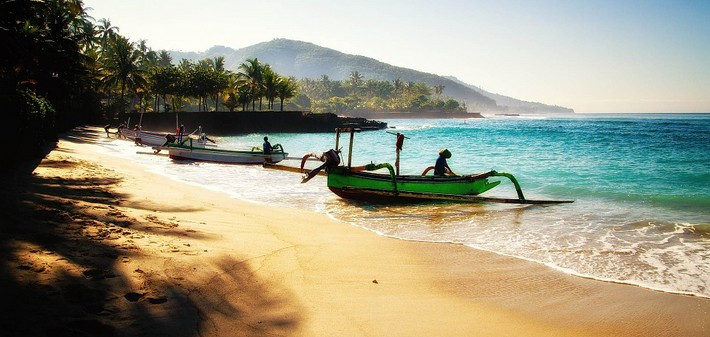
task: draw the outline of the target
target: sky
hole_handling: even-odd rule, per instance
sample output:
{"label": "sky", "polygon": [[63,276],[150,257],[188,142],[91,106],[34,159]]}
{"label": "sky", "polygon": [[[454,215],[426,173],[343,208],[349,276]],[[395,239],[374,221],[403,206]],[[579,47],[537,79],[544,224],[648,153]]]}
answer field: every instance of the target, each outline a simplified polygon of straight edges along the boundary
{"label": "sky", "polygon": [[222,45],[236,49],[278,38],[305,41],[346,53],[367,56],[389,64],[445,76],[452,76],[488,91],[526,100],[569,107],[578,112],[710,112],[710,0],[614,0],[559,0],[401,0],[267,0],[257,1],[227,0],[83,0],[94,19],[106,18],[133,42],[143,38],[155,50],[203,51],[215,45]]}

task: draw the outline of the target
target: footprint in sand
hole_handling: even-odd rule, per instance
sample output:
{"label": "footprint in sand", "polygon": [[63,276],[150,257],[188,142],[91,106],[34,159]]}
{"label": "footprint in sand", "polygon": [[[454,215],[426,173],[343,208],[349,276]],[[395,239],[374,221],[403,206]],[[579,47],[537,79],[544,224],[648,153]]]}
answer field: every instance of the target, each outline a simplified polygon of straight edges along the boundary
{"label": "footprint in sand", "polygon": [[109,271],[94,269],[90,269],[92,270],[87,270],[83,272],[83,274],[86,278],[96,280],[111,278],[117,277],[116,276],[113,272]]}
{"label": "footprint in sand", "polygon": [[127,300],[131,302],[136,302],[144,296],[146,294],[142,294],[133,292],[130,292],[126,294],[125,293],[124,298]]}
{"label": "footprint in sand", "polygon": [[39,273],[44,272],[47,268],[45,265],[35,266],[31,264],[24,264],[16,266],[16,269],[23,270],[30,270],[34,272]]}
{"label": "footprint in sand", "polygon": [[149,303],[154,304],[161,304],[167,302],[167,298],[160,296],[162,297],[148,297],[147,299]]}

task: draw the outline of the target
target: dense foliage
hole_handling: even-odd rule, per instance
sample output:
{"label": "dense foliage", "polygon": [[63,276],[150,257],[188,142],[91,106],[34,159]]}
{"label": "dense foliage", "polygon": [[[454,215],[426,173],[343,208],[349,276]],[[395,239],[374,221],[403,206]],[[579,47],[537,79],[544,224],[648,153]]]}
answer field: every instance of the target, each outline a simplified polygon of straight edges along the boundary
{"label": "dense foliage", "polygon": [[93,61],[88,52],[94,42],[94,27],[79,0],[51,0],[43,1],[9,0],[0,3],[0,41],[4,41],[0,53],[0,103],[2,101],[6,135],[13,144],[5,151],[11,162],[20,157],[35,157],[42,152],[45,145],[54,143],[57,131],[88,121],[98,110],[99,97],[93,86],[96,82],[92,78]]}
{"label": "dense foliage", "polygon": [[324,74],[319,80],[303,79],[298,83],[301,89],[300,94],[306,96],[311,110],[315,112],[333,112],[337,113],[362,111],[367,112],[406,112],[437,111],[446,112],[465,111],[465,106],[451,98],[442,98],[444,86],[437,86],[433,88],[423,83],[405,82],[398,80],[391,81],[366,80],[356,71],[352,71],[348,80],[344,81],[332,81]]}
{"label": "dense foliage", "polygon": [[281,76],[273,71],[269,65],[264,65],[256,59],[249,59],[240,66],[240,71],[235,73],[224,68],[224,57],[217,57],[193,62],[185,59],[181,60],[177,66],[173,65],[167,55],[167,64],[163,64],[149,68],[148,79],[149,85],[141,90],[148,93],[145,97],[153,97],[152,107],[145,103],[134,107],[135,110],[146,111],[177,111],[186,110],[209,111],[220,111],[222,106],[232,111],[240,107],[243,111],[257,109],[257,101],[259,110],[274,110],[274,103],[277,97],[280,101],[279,109],[283,111],[283,102],[295,95],[296,83],[294,79]]}

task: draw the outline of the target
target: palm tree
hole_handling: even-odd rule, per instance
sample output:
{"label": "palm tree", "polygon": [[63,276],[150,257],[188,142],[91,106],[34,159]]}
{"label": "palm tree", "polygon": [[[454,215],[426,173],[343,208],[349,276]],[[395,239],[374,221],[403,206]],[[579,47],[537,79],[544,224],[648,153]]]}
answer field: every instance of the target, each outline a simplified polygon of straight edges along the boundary
{"label": "palm tree", "polygon": [[218,111],[219,99],[220,96],[223,91],[228,88],[229,84],[229,80],[224,66],[225,60],[224,56],[216,56],[211,61],[213,70],[216,82],[215,88],[215,92],[213,93],[213,97],[215,101],[215,111]]}
{"label": "palm tree", "polygon": [[442,94],[445,87],[444,85],[438,85],[434,86],[435,95],[440,96]]}
{"label": "palm tree", "polygon": [[168,66],[159,66],[151,69],[150,74],[151,91],[156,94],[155,111],[160,112],[159,96],[163,98],[163,104],[167,104],[167,94],[176,94],[177,89],[181,80],[182,74],[180,70],[174,66],[170,65]]}
{"label": "palm tree", "polygon": [[351,71],[350,76],[347,83],[351,88],[354,94],[355,93],[356,93],[358,89],[362,86],[363,78],[363,76],[357,71]]}
{"label": "palm tree", "polygon": [[276,91],[277,96],[280,98],[280,111],[283,111],[284,100],[294,97],[296,93],[298,86],[296,80],[292,77],[285,78],[283,77],[279,77],[279,81],[277,82]]}
{"label": "palm tree", "polygon": [[234,112],[234,109],[240,105],[238,101],[237,95],[233,92],[229,92],[227,97],[226,101],[225,99],[223,105],[228,108],[230,112]]}
{"label": "palm tree", "polygon": [[116,36],[116,34],[119,30],[119,28],[115,26],[112,26],[110,20],[106,19],[107,18],[99,19],[99,24],[97,32],[100,37],[102,54],[106,52],[108,43],[110,39]]}
{"label": "palm tree", "polygon": [[70,16],[71,23],[69,28],[80,46],[82,51],[85,52],[93,48],[97,41],[96,28],[92,22],[96,20],[88,14],[87,11],[93,8],[85,8],[82,0],[68,0],[63,3],[64,7],[63,11]]}
{"label": "palm tree", "polygon": [[231,71],[228,75],[228,87],[234,95],[237,102],[242,108],[242,111],[246,111],[247,106],[250,101],[250,97],[249,92],[250,92],[248,79],[244,75],[240,73],[231,73]]}
{"label": "palm tree", "polygon": [[393,80],[392,84],[394,88],[395,94],[399,94],[403,87],[403,83],[400,78],[396,78],[398,79]]}
{"label": "palm tree", "polygon": [[[145,78],[147,79],[149,74],[152,69],[156,68],[158,60],[158,56],[157,53],[147,46],[146,40],[138,40],[138,45],[134,52],[138,54],[138,65]],[[137,91],[139,103],[139,110],[144,111],[143,99],[152,95],[150,90],[152,86],[141,86]],[[144,106],[147,110],[148,103]]]}
{"label": "palm tree", "polygon": [[140,53],[134,50],[134,45],[125,38],[118,35],[113,42],[104,63],[104,69],[105,75],[102,81],[109,87],[120,86],[121,105],[124,103],[124,96],[127,89],[134,91],[147,86],[147,82],[145,78],[145,73],[139,66]]}
{"label": "palm tree", "polygon": [[277,84],[280,79],[279,75],[274,72],[268,64],[263,67],[262,73],[263,81],[263,91],[264,95],[267,99],[267,109],[273,109],[273,103],[277,95]]}
{"label": "palm tree", "polygon": [[242,105],[242,111],[246,111],[250,102],[251,102],[253,106],[254,99],[251,94],[251,90],[248,85],[244,85],[237,88],[237,102]]}
{"label": "palm tree", "polygon": [[246,78],[249,84],[251,98],[253,99],[252,104],[252,110],[254,110],[255,101],[257,97],[260,99],[260,109],[261,107],[262,79],[262,71],[263,67],[256,57],[252,59],[246,59],[246,61],[239,66],[240,72],[242,76]]}
{"label": "palm tree", "polygon": [[159,66],[170,66],[172,63],[172,58],[169,53],[165,50],[161,50],[158,56],[158,62],[157,62]]}
{"label": "palm tree", "polygon": [[87,20],[84,20],[79,23],[78,29],[76,35],[79,39],[82,51],[86,53],[94,48],[98,40],[96,28],[93,23]]}
{"label": "palm tree", "polygon": [[186,71],[190,69],[196,65],[191,61],[187,59],[184,58],[180,60],[180,61],[178,64],[178,68],[179,68]]}

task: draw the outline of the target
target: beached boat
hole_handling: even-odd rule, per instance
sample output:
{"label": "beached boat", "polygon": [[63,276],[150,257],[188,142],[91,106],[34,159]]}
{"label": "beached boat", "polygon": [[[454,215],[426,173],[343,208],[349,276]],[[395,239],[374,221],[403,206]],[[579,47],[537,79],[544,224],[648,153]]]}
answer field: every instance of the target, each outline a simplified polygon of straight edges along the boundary
{"label": "beached boat", "polygon": [[141,144],[151,147],[163,145],[166,141],[169,134],[176,138],[178,137],[174,134],[166,133],[165,132],[145,131],[138,131],[126,128],[119,129],[120,136],[124,138],[129,139],[135,142],[138,137]]}
{"label": "beached boat", "polygon": [[[305,176],[302,182],[307,182],[324,167],[327,173],[327,186],[334,193],[342,198],[372,201],[384,201],[443,200],[473,202],[493,202],[531,204],[564,203],[573,201],[565,200],[533,200],[525,198],[518,182],[513,175],[507,173],[492,171],[480,174],[468,175],[427,176],[428,168],[420,175],[398,175],[398,169],[387,163],[352,167],[351,163],[354,134],[358,129],[336,129],[336,149],[338,148],[341,131],[350,133],[350,143],[347,164],[342,166],[339,151],[331,150],[321,155],[309,154],[303,157],[301,168],[309,157],[316,157],[325,163]],[[500,184],[500,180],[492,181],[488,178],[508,178],[516,188],[517,198],[498,198],[481,196],[479,195],[494,188]],[[404,139],[403,135],[397,134],[397,159]],[[381,169],[388,169],[388,174],[372,172]]]}
{"label": "beached boat", "polygon": [[230,150],[213,147],[206,147],[191,139],[189,139],[182,144],[177,144],[171,143],[164,146],[153,147],[157,150],[167,150],[171,159],[182,160],[189,160],[236,164],[253,164],[276,163],[286,158],[288,153],[284,152],[282,147],[279,143],[273,146],[274,151],[270,154],[264,154],[261,149],[255,148],[248,151]]}
{"label": "beached boat", "polygon": [[[179,124],[176,116],[176,132],[174,133],[151,131],[142,130],[142,120],[143,112],[138,123],[132,128],[127,128],[130,124],[130,117],[125,123],[121,124],[118,128],[117,134],[119,138],[129,139],[133,141],[138,145],[153,147],[161,147],[168,143],[184,142],[188,139],[196,140],[193,145],[197,147],[214,146],[215,141],[209,138],[200,126],[192,132],[188,134],[184,132],[184,126]],[[105,130],[108,134],[108,125]]]}

